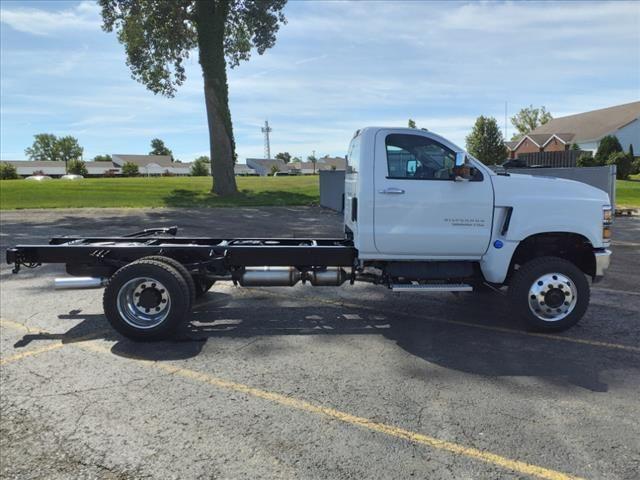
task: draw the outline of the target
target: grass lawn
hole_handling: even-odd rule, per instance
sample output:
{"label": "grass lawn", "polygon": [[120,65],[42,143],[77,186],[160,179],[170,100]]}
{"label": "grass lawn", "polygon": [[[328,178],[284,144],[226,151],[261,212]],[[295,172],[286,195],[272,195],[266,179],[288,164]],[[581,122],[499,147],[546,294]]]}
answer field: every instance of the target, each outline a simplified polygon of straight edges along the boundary
{"label": "grass lawn", "polygon": [[631,207],[640,208],[640,175],[632,175],[630,180],[616,180],[616,207]]}
{"label": "grass lawn", "polygon": [[[41,182],[18,180],[0,181],[0,209],[107,207],[208,207],[241,206],[306,205],[319,203],[319,176],[295,176],[291,177],[237,177],[240,194],[229,198],[221,198],[209,193],[212,181],[209,177],[114,178],[103,178],[66,181],[57,179]],[[640,174],[630,180],[617,182],[617,206],[640,208]]]}
{"label": "grass lawn", "polygon": [[243,206],[307,205],[319,203],[319,176],[314,176],[281,177],[237,177],[238,186],[240,193],[233,197],[220,198],[209,193],[212,181],[210,177],[110,178],[85,179],[72,181],[55,179],[41,182],[20,180],[8,180],[0,181],[0,209],[61,208],[96,207],[206,207]]}

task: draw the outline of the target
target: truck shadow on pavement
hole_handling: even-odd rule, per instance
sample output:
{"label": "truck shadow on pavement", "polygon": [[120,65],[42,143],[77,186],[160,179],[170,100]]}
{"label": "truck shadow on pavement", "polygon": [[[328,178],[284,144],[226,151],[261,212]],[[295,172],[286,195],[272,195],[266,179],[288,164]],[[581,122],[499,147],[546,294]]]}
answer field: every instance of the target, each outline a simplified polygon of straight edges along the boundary
{"label": "truck shadow on pavement", "polygon": [[[461,321],[469,318],[469,305],[448,305],[446,321],[433,321],[426,315],[388,314],[389,310],[351,307],[348,314],[339,305],[303,306],[284,306],[273,302],[257,302],[255,298],[231,299],[230,295],[211,291],[202,306],[196,305],[191,323],[172,341],[140,343],[123,338],[111,329],[103,315],[72,311],[57,318],[64,320],[82,320],[64,334],[27,334],[15,346],[24,346],[34,340],[55,339],[70,343],[96,338],[115,342],[111,349],[113,354],[127,358],[157,361],[173,361],[187,359],[202,354],[207,340],[227,338],[255,339],[241,354],[246,358],[261,358],[275,348],[269,337],[296,335],[316,335],[322,343],[332,336],[349,335],[379,335],[393,342],[406,352],[425,361],[448,369],[489,378],[504,377],[536,377],[557,385],[576,386],[595,392],[608,392],[608,384],[601,380],[601,372],[612,368],[611,363],[628,362],[628,357],[637,353],[609,350],[601,347],[524,334],[501,331],[508,319],[504,311],[483,304],[481,313],[475,308],[477,326]],[[428,379],[427,370],[418,365],[410,371],[402,370],[397,374]]]}

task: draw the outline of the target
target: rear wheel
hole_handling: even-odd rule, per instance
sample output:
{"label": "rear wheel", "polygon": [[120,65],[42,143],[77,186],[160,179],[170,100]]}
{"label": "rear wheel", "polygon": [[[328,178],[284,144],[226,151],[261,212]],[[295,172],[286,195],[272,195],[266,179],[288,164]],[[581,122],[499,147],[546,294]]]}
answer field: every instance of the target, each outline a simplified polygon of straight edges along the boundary
{"label": "rear wheel", "polygon": [[191,306],[194,303],[197,296],[198,290],[191,274],[183,264],[179,261],[170,257],[163,256],[159,255],[149,256],[142,258],[142,260],[150,260],[162,262],[166,264],[171,266],[181,274],[185,281],[188,287]]}
{"label": "rear wheel", "polygon": [[589,284],[584,273],[571,262],[557,257],[541,257],[528,262],[515,272],[509,290],[509,296],[514,309],[521,315],[532,329],[543,331],[558,331],[567,329],[576,324],[583,317],[589,304],[590,292]]}
{"label": "rear wheel", "polygon": [[156,340],[169,338],[188,317],[191,305],[189,288],[181,273],[166,263],[154,260],[142,259],[124,266],[113,275],[104,291],[103,304],[105,314],[112,327],[126,337],[136,340]]}

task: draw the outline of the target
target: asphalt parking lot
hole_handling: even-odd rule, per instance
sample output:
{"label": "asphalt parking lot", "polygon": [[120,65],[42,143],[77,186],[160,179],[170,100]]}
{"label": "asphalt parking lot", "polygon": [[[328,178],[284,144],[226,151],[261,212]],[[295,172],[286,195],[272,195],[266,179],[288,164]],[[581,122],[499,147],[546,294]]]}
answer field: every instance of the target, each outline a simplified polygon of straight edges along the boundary
{"label": "asphalt parking lot", "polygon": [[[48,266],[12,275],[8,265],[1,266],[0,327],[0,478],[132,478],[381,478],[582,478],[637,479],[640,464],[640,218],[618,218],[614,228],[613,262],[605,281],[593,286],[590,310],[579,325],[559,335],[527,334],[498,295],[402,294],[367,286],[237,289],[229,284],[217,284],[194,309],[193,322],[187,336],[173,342],[136,344],[113,333],[102,314],[101,290],[53,291],[52,278],[63,274],[63,266]],[[1,212],[1,249],[17,243],[45,242],[51,235],[125,233],[145,227],[179,225],[185,235],[341,236],[340,216],[318,208],[175,210],[80,210]]]}

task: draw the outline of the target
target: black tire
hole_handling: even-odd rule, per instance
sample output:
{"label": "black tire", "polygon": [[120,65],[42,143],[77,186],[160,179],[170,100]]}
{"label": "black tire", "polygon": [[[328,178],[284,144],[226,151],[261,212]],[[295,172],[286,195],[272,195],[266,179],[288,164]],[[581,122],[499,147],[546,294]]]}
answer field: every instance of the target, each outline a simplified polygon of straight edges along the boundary
{"label": "black tire", "polygon": [[191,274],[181,262],[173,258],[159,255],[153,256],[148,256],[141,259],[142,260],[150,260],[162,262],[173,267],[175,269],[182,275],[186,282],[189,290],[190,308],[194,303],[197,296],[198,290]]}
{"label": "black tire", "polygon": [[[116,331],[129,338],[138,341],[146,341],[166,339],[171,337],[181,325],[188,320],[191,305],[189,289],[183,275],[165,262],[146,259],[142,259],[124,266],[113,275],[104,291],[103,306],[106,318]],[[139,287],[144,289],[142,295],[137,294],[140,300],[145,296],[158,299],[158,310],[166,308],[166,312],[154,313],[148,313],[153,307],[146,309],[147,315],[158,315],[158,321],[145,324],[135,314],[146,315],[139,310],[142,301],[135,307],[132,302],[128,302],[126,293],[135,285],[137,279],[149,279],[149,281],[141,281],[130,297],[134,298]],[[155,290],[156,284],[162,286],[160,290]],[[152,291],[147,296],[146,290]],[[149,287],[145,287],[145,283],[149,283]],[[163,299],[166,306],[161,305]]]}
{"label": "black tire", "polygon": [[[556,257],[541,257],[530,261],[521,266],[514,274],[508,291],[509,299],[513,309],[523,318],[530,329],[537,331],[558,331],[565,330],[578,323],[585,313],[589,304],[590,294],[590,287],[585,275],[579,268],[569,261]],[[570,302],[551,304],[551,300],[556,300],[560,294],[566,295]],[[541,293],[536,295],[536,289],[546,292],[547,297]],[[547,315],[551,316],[556,315],[557,319],[539,317]],[[549,299],[547,305],[537,299]],[[548,284],[542,281],[548,277]]]}

